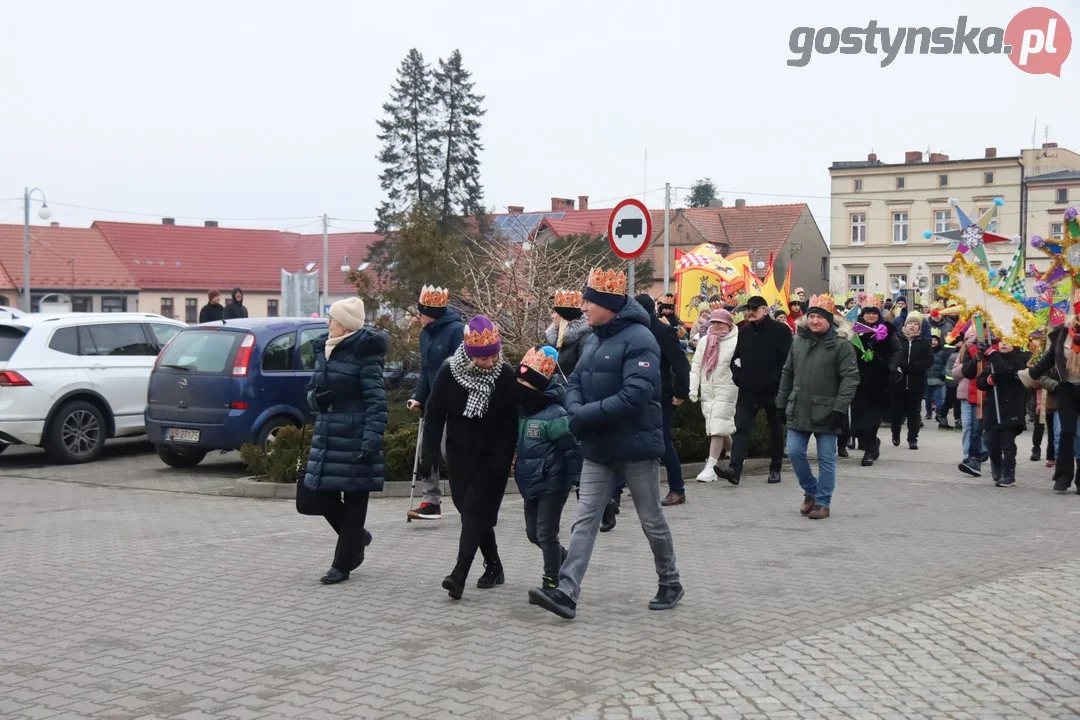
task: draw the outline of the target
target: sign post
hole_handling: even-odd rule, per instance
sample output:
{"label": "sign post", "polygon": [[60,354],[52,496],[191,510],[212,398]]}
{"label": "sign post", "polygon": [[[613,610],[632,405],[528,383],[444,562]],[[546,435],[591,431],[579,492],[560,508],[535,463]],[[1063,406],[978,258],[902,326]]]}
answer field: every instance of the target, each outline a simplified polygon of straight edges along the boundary
{"label": "sign post", "polygon": [[629,261],[628,274],[628,291],[632,296],[635,291],[635,279],[636,259],[646,251],[652,235],[652,222],[651,215],[643,203],[635,199],[626,199],[616,205],[609,218],[607,232],[609,245],[615,254],[621,258]]}

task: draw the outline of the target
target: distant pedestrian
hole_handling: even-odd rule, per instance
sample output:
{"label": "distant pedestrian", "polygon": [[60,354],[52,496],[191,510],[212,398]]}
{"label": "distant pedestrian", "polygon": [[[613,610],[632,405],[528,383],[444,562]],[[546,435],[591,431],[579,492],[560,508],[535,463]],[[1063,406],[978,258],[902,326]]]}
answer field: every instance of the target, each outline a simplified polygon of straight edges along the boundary
{"label": "distant pedestrian", "polygon": [[236,287],[232,290],[230,300],[224,310],[224,320],[243,319],[248,317],[248,311],[244,304],[244,294],[240,287]]}
{"label": "distant pedestrian", "polygon": [[957,392],[961,402],[963,459],[957,468],[962,472],[977,477],[981,477],[981,464],[989,459],[984,439],[981,408],[979,406],[979,394],[976,380],[982,370],[975,326],[971,324],[965,331],[965,341],[959,346],[953,368],[954,377],[960,377]]}
{"label": "distant pedestrian", "polygon": [[199,324],[222,321],[224,318],[224,313],[225,309],[221,303],[221,292],[215,289],[208,292],[208,303],[200,310],[199,319]]}
{"label": "distant pedestrian", "polygon": [[861,309],[857,322],[868,327],[869,331],[851,335],[855,348],[860,381],[851,406],[851,434],[858,442],[864,453],[861,466],[871,466],[880,456],[880,441],[878,434],[881,424],[889,409],[892,395],[892,379],[890,375],[889,365],[899,346],[894,329],[881,317],[881,298],[871,297]]}
{"label": "distant pedestrian", "polygon": [[690,398],[692,402],[700,401],[706,432],[710,439],[709,452],[705,467],[697,477],[698,482],[711,482],[717,477],[713,469],[730,449],[735,429],[735,418],[739,389],[735,384],[731,364],[738,341],[739,330],[734,325],[731,314],[724,309],[712,312],[710,331],[695,353],[690,374]]}
{"label": "distant pedestrian", "polygon": [[580,357],[585,337],[592,331],[582,316],[582,295],[580,291],[560,290],[554,292],[552,322],[545,332],[546,343],[558,351],[558,369],[564,381],[572,374]]}
{"label": "distant pedestrian", "polygon": [[922,335],[922,315],[915,310],[907,315],[898,338],[899,345],[890,364],[893,382],[892,413],[892,442],[894,446],[899,446],[901,429],[905,418],[908,426],[907,435],[908,448],[912,450],[918,449],[918,439],[921,423],[920,407],[926,392],[928,371],[933,364],[934,356],[929,343]]}
{"label": "distant pedestrian", "polygon": [[1066,493],[1075,480],[1080,494],[1080,478],[1076,474],[1076,464],[1072,460],[1080,409],[1080,313],[1080,302],[1075,295],[1071,310],[1064,323],[1051,332],[1046,353],[1031,369],[1031,377],[1036,380],[1056,367],[1060,382],[1055,391],[1058,416],[1057,423],[1060,427],[1060,441],[1055,447],[1057,460],[1054,476],[1054,490],[1059,493]]}
{"label": "distant pedestrian", "polygon": [[384,359],[389,346],[389,338],[381,331],[364,326],[364,303],[359,297],[352,297],[335,303],[329,308],[329,337],[315,341],[315,367],[308,389],[308,403],[317,414],[304,481],[306,487],[324,494],[320,505],[328,522],[339,535],[331,569],[320,579],[323,584],[335,584],[345,581],[364,560],[364,549],[371,541],[371,535],[365,528],[370,493],[382,491],[384,482],[383,437],[388,418],[387,402],[383,382]]}
{"label": "distant pedestrian", "polygon": [[927,388],[925,392],[925,419],[930,420],[940,413],[944,402],[945,386],[945,363],[951,353],[947,353],[943,348],[941,335],[939,330],[933,329],[930,341],[931,348],[934,358],[933,362],[927,373]]}
{"label": "distant pedestrian", "polygon": [[983,392],[984,433],[991,461],[991,475],[997,487],[1013,487],[1016,482],[1016,437],[1025,429],[1026,399],[1025,389],[1017,373],[1026,367],[1028,356],[1003,339],[995,342],[986,350],[984,367],[977,379],[978,388]]}
{"label": "distant pedestrian", "polygon": [[[836,481],[837,436],[841,431],[859,382],[859,374],[854,346],[850,341],[850,331],[835,325],[841,321],[834,315],[835,303],[829,293],[811,297],[806,318],[800,321],[796,337],[782,371],[780,386],[775,400],[781,419],[787,426],[787,446],[792,466],[805,496],[799,512],[813,520],[831,517],[831,503]],[[814,475],[807,456],[808,443],[811,435],[815,438],[818,462],[818,476]]]}

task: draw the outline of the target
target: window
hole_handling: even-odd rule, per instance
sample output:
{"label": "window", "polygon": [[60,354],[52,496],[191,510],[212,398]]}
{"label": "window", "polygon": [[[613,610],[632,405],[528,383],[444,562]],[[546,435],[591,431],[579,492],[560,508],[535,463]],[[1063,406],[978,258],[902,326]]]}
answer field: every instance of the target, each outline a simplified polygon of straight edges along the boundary
{"label": "window", "polygon": [[162,354],[159,367],[180,367],[190,372],[210,374],[232,374],[232,359],[236,348],[243,340],[245,333],[213,331],[194,329],[180,333]]}
{"label": "window", "polygon": [[19,327],[7,325],[0,325],[0,362],[6,362],[12,357],[25,336],[26,331]]}
{"label": "window", "polygon": [[165,347],[181,329],[177,326],[161,323],[149,323],[149,326],[152,331],[159,348]]}
{"label": "window", "polygon": [[101,304],[102,312],[108,312],[112,313],[119,312],[127,312],[127,298],[123,296],[105,296],[101,298]]}
{"label": "window", "polygon": [[198,298],[185,298],[185,322],[191,324],[197,323],[198,319]]}
{"label": "window", "polygon": [[293,370],[293,359],[295,347],[295,331],[278,336],[267,343],[262,356],[262,372],[277,372]]}
{"label": "window", "polygon": [[859,178],[853,179],[853,187],[855,192],[861,192],[863,188],[863,180]]}
{"label": "window", "polygon": [[83,347],[83,354],[101,356],[154,356],[158,354],[158,348],[149,342],[141,324],[135,323],[110,323],[88,326],[89,336],[93,343],[93,348]]}
{"label": "window", "polygon": [[990,185],[994,183],[994,172],[984,172],[984,184]]}
{"label": "window", "polygon": [[1050,228],[1050,235],[1052,239],[1058,240],[1062,240],[1064,236],[1063,227],[1064,229],[1064,223],[1051,223]]}
{"label": "window", "polygon": [[315,358],[313,344],[314,340],[328,336],[328,328],[323,327],[321,328],[310,328],[302,331],[300,337],[300,369],[305,370],[313,370],[315,366]]}
{"label": "window", "polygon": [[848,279],[848,288],[849,292],[865,291],[865,276],[862,274],[849,274]]}
{"label": "window", "polygon": [[905,177],[895,177],[895,185],[896,189],[905,189]]}
{"label": "window", "polygon": [[0,306],[10,307],[11,303],[6,295],[0,295]]}
{"label": "window", "polygon": [[829,275],[829,268],[828,263],[829,259],[828,255],[821,258],[820,264],[820,268],[821,280],[828,283]]}
{"label": "window", "polygon": [[850,215],[851,231],[851,244],[864,244],[866,239],[866,213],[856,213]]}
{"label": "window", "polygon": [[65,327],[55,331],[49,343],[49,348],[58,352],[70,355],[80,355],[81,351],[79,335],[79,328],[75,327]]}
{"label": "window", "polygon": [[1057,188],[1056,193],[1055,202],[1059,204],[1064,204],[1068,202],[1068,188]]}
{"label": "window", "polygon": [[936,272],[932,274],[932,285],[935,299],[941,299],[940,290],[941,286],[947,282],[948,282],[949,277],[947,273],[940,273]]}
{"label": "window", "polygon": [[174,305],[172,296],[167,298],[163,297],[160,301],[160,314],[167,318],[173,319],[174,317],[173,313],[174,309]]}
{"label": "window", "polygon": [[939,187],[948,187],[948,174],[939,174],[938,179]]}
{"label": "window", "polygon": [[950,208],[946,210],[935,210],[934,215],[935,224],[934,231],[936,233],[942,233],[950,230],[952,221],[952,212]]}
{"label": "window", "polygon": [[267,317],[279,317],[279,301],[276,299],[267,299]]}
{"label": "window", "polygon": [[908,212],[904,211],[892,212],[893,238],[893,243],[900,244],[907,243],[909,238],[909,219]]}
{"label": "window", "polygon": [[71,296],[72,312],[81,312],[85,313],[89,312],[93,312],[93,300],[92,296]]}

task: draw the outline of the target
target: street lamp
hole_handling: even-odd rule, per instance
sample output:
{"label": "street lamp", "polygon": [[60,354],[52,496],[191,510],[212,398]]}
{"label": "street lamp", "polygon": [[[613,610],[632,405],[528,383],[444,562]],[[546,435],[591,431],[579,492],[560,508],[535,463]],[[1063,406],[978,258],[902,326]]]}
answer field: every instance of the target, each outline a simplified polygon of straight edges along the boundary
{"label": "street lamp", "polygon": [[756,274],[760,277],[763,277],[766,267],[766,263],[762,260],[760,258],[763,252],[760,248],[750,249],[750,258]]}
{"label": "street lamp", "polygon": [[38,216],[45,221],[51,217],[51,211],[48,207],[44,192],[39,188],[30,189],[24,188],[24,310],[28,313],[32,311],[31,294],[30,226],[30,203],[32,195],[36,192],[40,194],[42,205],[38,212]]}

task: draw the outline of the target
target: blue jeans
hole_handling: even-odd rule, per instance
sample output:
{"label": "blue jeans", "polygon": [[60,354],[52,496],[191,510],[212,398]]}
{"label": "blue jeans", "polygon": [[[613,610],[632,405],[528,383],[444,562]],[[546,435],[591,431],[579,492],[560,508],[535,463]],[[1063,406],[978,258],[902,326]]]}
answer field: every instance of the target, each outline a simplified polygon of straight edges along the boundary
{"label": "blue jeans", "polygon": [[926,410],[927,416],[931,415],[932,411],[936,411],[940,414],[944,402],[945,392],[945,388],[943,384],[936,386],[927,386],[925,397]]}
{"label": "blue jeans", "polygon": [[[829,433],[807,433],[789,429],[787,435],[787,450],[791,464],[805,495],[813,496],[815,504],[830,508],[831,498],[835,488],[836,478],[837,435]],[[807,449],[811,434],[815,437],[817,449],[819,476],[815,478],[807,456]]]}
{"label": "blue jeans", "polygon": [[673,415],[675,408],[672,404],[672,399],[664,397],[662,406],[663,428],[665,447],[665,453],[661,460],[666,470],[669,491],[681,495],[685,494],[685,486],[679,457],[673,441]]}
{"label": "blue jeans", "polygon": [[[1054,446],[1055,448],[1059,447],[1061,428],[1061,422],[1059,413],[1055,410],[1054,415]],[[1080,459],[1080,442],[1075,442],[1073,449],[1074,458]],[[1080,436],[1080,418],[1078,418],[1077,425],[1077,436]]]}
{"label": "blue jeans", "polygon": [[962,436],[962,448],[965,459],[972,458],[976,459],[980,456],[987,453],[982,431],[982,421],[976,418],[978,407],[965,400],[961,400],[961,413],[963,429]]}

